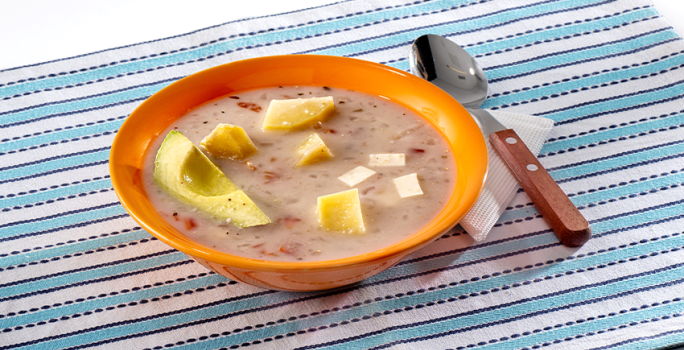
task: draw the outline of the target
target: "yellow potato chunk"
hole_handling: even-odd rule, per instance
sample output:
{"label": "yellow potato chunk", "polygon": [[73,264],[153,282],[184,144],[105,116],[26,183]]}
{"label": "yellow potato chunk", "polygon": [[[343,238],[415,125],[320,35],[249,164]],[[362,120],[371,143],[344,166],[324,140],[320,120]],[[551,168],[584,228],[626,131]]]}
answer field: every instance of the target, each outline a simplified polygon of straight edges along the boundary
{"label": "yellow potato chunk", "polygon": [[265,115],[262,126],[263,130],[291,130],[303,128],[324,120],[335,111],[333,98],[329,96],[319,98],[280,100],[272,100],[270,103]]}
{"label": "yellow potato chunk", "polygon": [[332,194],[318,197],[317,204],[317,210],[320,227],[330,231],[336,231],[347,234],[361,234],[365,232],[359,197],[357,188],[353,189]]}
{"label": "yellow potato chunk", "polygon": [[213,131],[202,140],[200,144],[211,154],[216,157],[235,159],[243,159],[257,152],[257,149],[250,138],[242,127],[229,124],[218,124]]}
{"label": "yellow potato chunk", "polygon": [[311,164],[322,161],[326,160],[334,156],[317,133],[312,133],[309,137],[297,150],[300,156],[296,166]]}

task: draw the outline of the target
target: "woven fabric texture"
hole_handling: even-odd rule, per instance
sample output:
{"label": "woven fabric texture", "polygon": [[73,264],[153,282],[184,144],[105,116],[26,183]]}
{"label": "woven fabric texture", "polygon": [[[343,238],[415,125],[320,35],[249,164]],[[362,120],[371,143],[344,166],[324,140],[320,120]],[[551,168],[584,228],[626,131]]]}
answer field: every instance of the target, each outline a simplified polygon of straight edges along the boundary
{"label": "woven fabric texture", "polygon": [[[181,35],[0,71],[0,349],[622,349],[667,347],[684,342],[684,224],[684,42],[647,0],[350,0],[306,10],[230,22]],[[549,118],[554,124],[537,157],[592,225],[593,236],[581,249],[562,246],[524,193],[517,191],[483,241],[476,241],[459,226],[379,275],[347,287],[316,293],[290,293],[265,290],[221,278],[145,232],[120,206],[109,179],[108,156],[115,134],[128,115],[147,97],[181,77],[224,63],[257,56],[300,53],[344,56],[373,61],[408,71],[408,49],[416,37],[429,33],[445,36],[462,46],[479,61],[491,85],[484,109]]]}

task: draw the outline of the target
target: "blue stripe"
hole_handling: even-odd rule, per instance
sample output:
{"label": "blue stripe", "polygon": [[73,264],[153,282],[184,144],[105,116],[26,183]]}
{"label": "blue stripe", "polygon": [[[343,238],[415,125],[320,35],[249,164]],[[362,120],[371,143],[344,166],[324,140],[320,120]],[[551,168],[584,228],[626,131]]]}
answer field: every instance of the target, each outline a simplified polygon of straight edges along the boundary
{"label": "blue stripe", "polygon": [[109,147],[91,150],[60,156],[52,157],[47,159],[16,165],[0,170],[0,183],[9,182],[10,179],[23,178],[49,172],[55,170],[92,163],[104,161],[108,160],[109,156]]}
{"label": "blue stripe", "polygon": [[497,96],[488,98],[486,108],[490,108],[514,103],[524,101],[531,101],[535,99],[543,101],[553,95],[558,95],[565,92],[580,91],[585,91],[613,85],[604,85],[614,82],[620,82],[624,79],[631,81],[638,79],[647,79],[652,74],[660,75],[664,70],[668,71],[674,67],[679,69],[684,62],[684,55],[678,54],[675,56],[652,64],[640,65],[636,68],[625,69],[621,67],[615,67],[618,71],[609,70],[608,72],[595,72],[592,74],[585,74],[586,78],[570,79],[566,82],[556,82],[543,87],[526,87],[529,89],[516,93],[511,93],[504,95],[497,94]]}
{"label": "blue stripe", "polygon": [[658,163],[667,161],[674,160],[684,157],[684,153],[675,154],[666,156],[659,158],[626,165],[614,168],[599,171],[592,173],[580,175],[555,181],[558,183],[562,183],[580,180],[603,175],[619,172],[627,169],[631,169],[649,165],[657,165]]}
{"label": "blue stripe", "polygon": [[[92,240],[64,245],[48,249],[34,250],[20,254],[13,255],[0,259],[0,271],[8,271],[7,267],[12,266],[18,267],[22,265],[29,266],[40,263],[41,264],[64,259],[67,256],[73,257],[75,253],[98,249],[98,248],[114,246],[125,243],[138,242],[142,239],[150,239],[150,234],[143,230],[133,231],[133,232],[118,234]],[[50,260],[52,258],[58,258],[60,259]]]}
{"label": "blue stripe", "polygon": [[581,115],[596,114],[630,106],[636,106],[645,104],[650,102],[666,100],[675,97],[679,99],[684,95],[684,80],[672,83],[667,85],[629,93],[623,95],[610,97],[586,102],[556,110],[542,113],[545,117],[552,119],[557,122],[561,121]]}
{"label": "blue stripe", "polygon": [[651,163],[652,161],[675,155],[681,155],[684,150],[684,145],[681,140],[671,145],[656,145],[656,147],[649,147],[631,152],[624,152],[613,156],[594,159],[589,162],[582,162],[582,164],[573,164],[568,167],[556,170],[549,171],[552,177],[559,182],[563,179],[570,179],[575,177],[593,174],[612,169],[623,169],[627,167],[637,166],[643,162]]}
{"label": "blue stripe", "polygon": [[583,321],[578,324],[542,333],[510,340],[509,342],[483,347],[480,349],[502,349],[502,346],[508,346],[508,348],[530,346],[547,342],[553,342],[557,340],[563,340],[570,341],[576,338],[577,335],[585,335],[591,332],[610,329],[617,329],[621,326],[634,326],[635,324],[643,324],[642,321],[648,321],[662,317],[666,315],[678,314],[681,309],[682,300],[680,298],[678,301],[670,302],[653,307],[647,307],[637,311],[623,310],[627,313],[617,313],[613,316],[603,317],[597,320],[587,321]]}
{"label": "blue stripe", "polygon": [[590,18],[586,18],[579,23],[575,22],[571,23],[560,24],[556,27],[549,26],[529,31],[523,35],[517,36],[513,38],[498,40],[494,42],[481,42],[477,44],[468,44],[462,45],[469,53],[477,58],[507,52],[512,48],[524,46],[530,44],[540,44],[546,42],[550,42],[557,38],[576,37],[579,35],[589,35],[596,30],[613,30],[614,25],[622,27],[626,24],[637,23],[640,21],[649,19],[654,16],[659,16],[658,10],[650,7],[646,6],[625,10],[621,13],[616,15],[606,15],[609,17]]}
{"label": "blue stripe", "polygon": [[2,225],[3,228],[0,228],[0,238],[8,239],[14,236],[20,236],[32,233],[38,231],[46,231],[58,228],[64,226],[70,226],[90,220],[120,215],[126,213],[122,206],[117,202],[76,210],[47,217],[21,221]]}
{"label": "blue stripe", "polygon": [[111,91],[94,96],[75,100],[56,101],[44,106],[33,106],[17,112],[13,111],[10,113],[0,117],[1,127],[5,128],[11,126],[20,125],[19,123],[24,123],[47,119],[47,117],[56,116],[70,115],[77,111],[81,113],[92,110],[94,108],[121,104],[127,101],[137,101],[146,98],[180,78],[166,79],[119,90]]}
{"label": "blue stripe", "polygon": [[[0,329],[14,327],[33,323],[34,324],[42,320],[58,319],[65,315],[71,315],[89,311],[94,312],[99,309],[109,311],[108,307],[128,304],[134,302],[139,305],[144,305],[140,301],[177,293],[181,293],[187,297],[191,293],[183,293],[189,290],[195,290],[200,289],[205,290],[209,286],[225,282],[226,278],[220,275],[214,274],[209,276],[192,279],[182,282],[176,282],[172,284],[165,284],[161,286],[151,286],[135,292],[130,291],[118,293],[114,297],[105,292],[106,296],[100,297],[94,300],[87,300],[69,305],[62,303],[64,306],[51,308],[28,314],[20,315],[6,319],[0,319]],[[82,299],[88,299],[84,295]]]}
{"label": "blue stripe", "polygon": [[70,195],[66,197],[59,197],[53,200],[53,199],[46,200],[45,202],[37,202],[20,205],[15,206],[10,208],[10,207],[3,208],[1,211],[4,212],[35,208],[40,207],[43,209],[47,209],[47,207],[43,207],[41,206],[61,202],[67,200],[82,198],[88,196],[96,195],[114,190],[111,188],[107,189],[102,189],[95,191],[83,192],[78,194]]}
{"label": "blue stripe", "polygon": [[[547,170],[552,171],[567,169],[583,165],[590,164],[603,161],[634,154],[642,152],[664,148],[681,144],[684,141],[680,140],[676,140],[658,144],[657,144],[637,149],[625,151],[597,158],[590,159],[573,163],[551,167],[547,168]],[[661,158],[655,158],[645,161],[647,162],[651,162],[659,160]],[[562,154],[562,152],[558,152],[557,154]],[[548,153],[549,156],[553,153]]]}
{"label": "blue stripe", "polygon": [[508,63],[496,66],[483,67],[489,81],[496,82],[501,78],[515,76],[521,74],[526,74],[550,67],[562,66],[569,63],[576,64],[590,58],[607,56],[641,49],[645,46],[673,39],[679,39],[677,33],[666,27],[609,42],[605,42],[584,47],[580,47],[562,51],[545,54],[541,56],[530,58],[520,61]]}
{"label": "blue stripe", "polygon": [[108,163],[108,159],[100,161],[93,162],[70,167],[66,167],[54,170],[32,175],[19,178],[10,179],[2,181],[0,183],[1,184],[26,180],[28,179],[41,177],[59,173],[63,172],[67,172],[72,170],[86,168],[106,164]]}
{"label": "blue stripe", "polygon": [[119,119],[124,119],[127,117],[125,116],[112,117],[95,121],[83,123],[50,129],[45,130],[11,138],[5,138],[0,141],[0,143],[11,142],[27,138],[32,138],[37,136],[49,134],[54,132],[58,132],[71,129],[76,128],[98,124],[113,122]]}
{"label": "blue stripe", "polygon": [[58,189],[58,188],[62,187],[66,187],[94,181],[99,181],[105,179],[109,179],[110,177],[108,174],[103,176],[97,176],[90,178],[68,182],[63,183],[59,185],[51,185],[48,187],[38,187],[31,189],[26,189],[16,193],[12,193],[0,195],[0,199],[11,198],[18,196],[22,196],[31,195],[35,193]]}
{"label": "blue stripe", "polygon": [[[150,268],[181,261],[188,260],[187,256],[175,250],[169,250],[117,261],[112,261],[97,265],[85,267],[73,270],[56,273],[35,278],[7,283],[0,285],[0,289],[3,296],[0,301],[14,300],[27,295],[31,295],[47,290],[73,285],[82,285],[85,283],[136,271]],[[96,251],[90,251],[91,254]]]}
{"label": "blue stripe", "polygon": [[[663,190],[664,186],[667,190],[673,185],[684,185],[684,174],[678,174],[664,177],[660,177],[654,180],[645,181],[590,193],[582,195],[571,196],[571,200],[574,205],[580,207],[590,203],[596,203],[613,199],[622,198],[630,198],[641,193],[656,193]],[[540,213],[533,207],[529,207],[518,209],[505,211],[496,223],[508,222],[538,215]]]}
{"label": "blue stripe", "polygon": [[582,136],[579,136],[563,140],[554,141],[545,143],[542,149],[544,153],[555,152],[590,144],[594,144],[613,139],[618,139],[622,137],[627,138],[632,135],[639,135],[640,133],[649,132],[654,133],[660,129],[667,128],[671,130],[677,129],[684,124],[684,114],[679,114],[674,116],[670,116],[656,120],[632,125],[627,125],[623,127],[618,127]]}
{"label": "blue stripe", "polygon": [[24,148],[44,144],[57,144],[66,140],[83,137],[87,135],[100,134],[104,132],[110,132],[109,134],[118,130],[124,121],[118,120],[113,122],[97,124],[92,126],[80,127],[57,132],[50,133],[35,137],[30,138],[26,138],[19,140],[0,144],[0,152],[6,152],[10,150]]}
{"label": "blue stripe", "polygon": [[[0,347],[0,349],[13,348],[20,346],[24,346],[38,344],[46,341],[81,335],[81,334],[96,331],[101,331],[107,328],[130,324],[132,322],[126,321],[121,321],[113,324],[106,325],[106,327],[102,326],[88,328],[77,331],[34,340],[19,344],[15,344],[9,347]],[[144,319],[151,320],[167,317],[180,314],[185,311],[203,308],[206,306],[216,306],[239,301],[247,299],[252,296],[238,296],[213,302],[209,305],[204,305],[200,307],[191,307],[187,309],[167,312],[163,314],[155,315],[152,317],[144,317]],[[101,345],[104,343],[111,343],[121,339],[108,339],[106,340],[79,346],[73,346],[69,349],[86,348]],[[277,295],[275,291],[261,291],[263,292],[254,293],[253,296],[272,295],[270,294]],[[202,321],[211,321],[211,319],[205,319]],[[192,262],[191,260],[187,260],[184,262]],[[175,326],[171,328],[183,328]],[[64,340],[60,342],[66,342],[69,340]],[[220,316],[218,318],[224,318],[226,317]]]}
{"label": "blue stripe", "polygon": [[35,118],[26,120],[19,121],[7,124],[0,124],[0,129],[2,129],[39,122],[54,118],[73,115],[80,114],[97,111],[100,113],[109,108],[126,105],[127,104],[136,103],[144,100],[148,98],[149,96],[113,103],[108,105],[97,106],[81,110],[73,111],[62,113],[39,116]]}
{"label": "blue stripe", "polygon": [[22,205],[28,203],[34,203],[49,200],[57,200],[72,195],[76,195],[92,191],[99,191],[99,190],[112,188],[111,180],[105,179],[107,180],[94,181],[83,183],[77,185],[59,188],[54,190],[45,191],[33,194],[9,198],[0,200],[0,208],[9,208],[9,207]]}
{"label": "blue stripe", "polygon": [[105,222],[119,219],[128,217],[129,216],[126,212],[125,214],[116,215],[82,222],[79,222],[75,224],[62,226],[41,231],[35,231],[9,237],[0,238],[0,242],[7,242],[15,240],[18,240],[29,237],[33,237],[52,233],[76,228],[80,228]]}
{"label": "blue stripe", "polygon": [[[646,336],[633,338],[609,345],[592,349],[631,349],[635,348],[630,344],[638,343],[639,346],[645,349],[668,348],[675,350],[679,348],[671,348],[673,345],[684,342],[684,329],[678,329],[660,333],[650,336]],[[677,313],[676,316],[681,317],[682,313]]]}

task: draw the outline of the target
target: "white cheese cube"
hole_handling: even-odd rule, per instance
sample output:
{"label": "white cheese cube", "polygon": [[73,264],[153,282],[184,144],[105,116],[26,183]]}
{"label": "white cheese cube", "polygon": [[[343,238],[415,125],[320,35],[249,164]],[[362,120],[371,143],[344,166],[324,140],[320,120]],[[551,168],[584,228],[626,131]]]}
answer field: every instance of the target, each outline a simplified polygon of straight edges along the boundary
{"label": "white cheese cube", "polygon": [[344,182],[350,186],[353,186],[363,181],[369,177],[376,173],[376,172],[367,168],[362,166],[359,166],[355,168],[339,177],[337,178]]}
{"label": "white cheese cube", "polygon": [[379,167],[396,166],[405,166],[405,154],[401,153],[395,154],[371,154],[370,159],[369,166]]}
{"label": "white cheese cube", "polygon": [[422,195],[423,193],[418,180],[416,172],[411,174],[407,175],[396,178],[393,181],[401,198],[404,198],[413,196]]}

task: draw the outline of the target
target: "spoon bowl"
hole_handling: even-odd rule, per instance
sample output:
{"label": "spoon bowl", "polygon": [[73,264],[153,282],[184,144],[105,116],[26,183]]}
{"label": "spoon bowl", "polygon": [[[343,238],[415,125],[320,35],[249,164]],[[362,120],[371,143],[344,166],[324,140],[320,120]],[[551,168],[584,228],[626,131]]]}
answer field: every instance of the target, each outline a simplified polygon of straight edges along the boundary
{"label": "spoon bowl", "polygon": [[[433,35],[423,35],[415,41],[410,52],[410,61],[412,73],[433,83],[453,96],[458,96],[457,100],[466,108],[477,108],[486,100],[488,89],[487,79],[483,71],[471,55],[457,45],[448,45],[452,43],[439,36]],[[444,64],[434,64],[438,62]]]}

